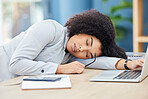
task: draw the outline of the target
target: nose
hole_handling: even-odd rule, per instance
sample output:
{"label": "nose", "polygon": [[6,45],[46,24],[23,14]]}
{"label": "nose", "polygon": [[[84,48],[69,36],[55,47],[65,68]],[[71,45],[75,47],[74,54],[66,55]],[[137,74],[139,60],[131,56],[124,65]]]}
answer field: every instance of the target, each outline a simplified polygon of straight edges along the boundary
{"label": "nose", "polygon": [[87,46],[80,46],[79,51],[87,51],[91,49],[91,47]]}

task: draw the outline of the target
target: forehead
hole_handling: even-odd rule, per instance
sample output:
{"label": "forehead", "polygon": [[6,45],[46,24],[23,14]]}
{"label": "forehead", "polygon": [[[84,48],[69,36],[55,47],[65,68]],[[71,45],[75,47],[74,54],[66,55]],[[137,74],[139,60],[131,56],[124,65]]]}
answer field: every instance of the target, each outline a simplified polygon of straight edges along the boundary
{"label": "forehead", "polygon": [[90,37],[92,36],[84,33],[80,33],[82,34],[78,34],[78,36],[89,37]]}

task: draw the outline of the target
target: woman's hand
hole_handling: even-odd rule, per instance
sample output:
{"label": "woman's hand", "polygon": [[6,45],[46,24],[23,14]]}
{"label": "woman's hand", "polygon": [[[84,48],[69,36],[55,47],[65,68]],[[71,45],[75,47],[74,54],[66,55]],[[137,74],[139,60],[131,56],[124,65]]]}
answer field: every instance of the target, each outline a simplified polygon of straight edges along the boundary
{"label": "woman's hand", "polygon": [[[128,61],[127,63],[127,67],[131,70],[141,70],[144,63],[144,59],[142,58],[140,59],[135,60],[131,61]],[[115,66],[117,68],[115,69],[121,70],[125,70],[124,64],[126,60],[124,59],[122,59],[118,61]]]}
{"label": "woman's hand", "polygon": [[82,73],[84,71],[85,67],[85,65],[77,61],[72,62],[67,64],[61,65],[58,66],[56,73]]}
{"label": "woman's hand", "polygon": [[141,70],[144,63],[144,59],[142,57],[141,59],[130,61],[128,61],[127,66],[129,69],[134,70]]}

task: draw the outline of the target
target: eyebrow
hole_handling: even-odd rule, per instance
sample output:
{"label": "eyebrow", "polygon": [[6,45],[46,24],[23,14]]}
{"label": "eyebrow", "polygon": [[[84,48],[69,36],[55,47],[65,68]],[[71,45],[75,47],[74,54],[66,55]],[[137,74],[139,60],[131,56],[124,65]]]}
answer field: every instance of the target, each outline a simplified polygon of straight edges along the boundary
{"label": "eyebrow", "polygon": [[[91,36],[91,48],[93,44],[93,38]],[[93,58],[92,52],[91,54],[90,52],[91,58]]]}
{"label": "eyebrow", "polygon": [[91,36],[91,48],[93,44],[93,38]]}

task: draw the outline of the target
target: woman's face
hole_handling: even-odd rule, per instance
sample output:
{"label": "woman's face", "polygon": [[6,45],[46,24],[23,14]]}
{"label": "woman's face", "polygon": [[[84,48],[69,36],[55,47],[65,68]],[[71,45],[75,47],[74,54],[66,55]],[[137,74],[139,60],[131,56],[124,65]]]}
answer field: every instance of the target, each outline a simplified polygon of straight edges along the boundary
{"label": "woman's face", "polygon": [[100,56],[102,52],[101,51],[101,44],[100,40],[93,36],[86,34],[79,34],[77,35],[72,36],[69,40],[68,40],[66,48],[67,48],[68,52],[72,54],[74,56],[78,58],[84,59],[91,58],[95,57],[95,52],[96,54],[96,56]]}

